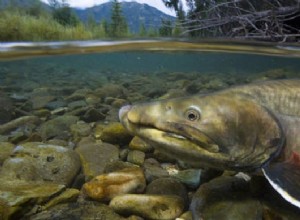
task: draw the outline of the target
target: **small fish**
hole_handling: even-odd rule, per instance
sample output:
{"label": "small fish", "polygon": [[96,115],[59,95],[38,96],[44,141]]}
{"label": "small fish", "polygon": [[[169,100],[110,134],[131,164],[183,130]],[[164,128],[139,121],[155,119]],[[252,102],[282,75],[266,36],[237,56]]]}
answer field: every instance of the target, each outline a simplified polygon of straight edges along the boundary
{"label": "small fish", "polygon": [[120,121],[129,132],[142,138],[163,152],[167,153],[196,167],[208,167],[223,170],[232,170],[246,172],[256,172],[260,169],[274,189],[285,199],[292,204],[300,208],[300,84],[300,80],[285,80],[269,81],[234,87],[210,94],[164,100],[125,106],[120,109],[119,114]]}

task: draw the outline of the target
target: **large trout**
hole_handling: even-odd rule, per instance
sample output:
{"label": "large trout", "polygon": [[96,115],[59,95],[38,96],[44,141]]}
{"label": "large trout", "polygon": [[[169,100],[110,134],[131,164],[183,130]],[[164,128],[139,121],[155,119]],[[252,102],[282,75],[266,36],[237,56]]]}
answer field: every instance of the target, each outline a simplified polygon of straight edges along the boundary
{"label": "large trout", "polygon": [[128,131],[142,138],[160,150],[188,163],[196,167],[208,167],[218,169],[252,172],[261,169],[270,183],[287,201],[300,208],[300,102],[300,80],[281,80],[279,81],[271,81],[235,87],[211,94],[186,97],[125,106],[120,109],[119,115],[121,122]]}

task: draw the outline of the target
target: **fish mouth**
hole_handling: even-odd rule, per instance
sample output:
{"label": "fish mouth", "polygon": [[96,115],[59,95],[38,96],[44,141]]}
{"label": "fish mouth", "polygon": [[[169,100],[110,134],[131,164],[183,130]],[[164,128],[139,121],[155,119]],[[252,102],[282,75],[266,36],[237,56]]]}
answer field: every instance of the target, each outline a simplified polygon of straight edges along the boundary
{"label": "fish mouth", "polygon": [[[169,153],[175,150],[180,151],[179,149],[196,153],[206,154],[214,154],[219,153],[220,149],[218,145],[210,138],[202,132],[198,131],[194,128],[187,125],[180,124],[174,123],[167,123],[160,125],[154,125],[154,123],[143,123],[139,121],[133,121],[128,117],[128,113],[131,109],[130,105],[121,108],[119,112],[119,117],[121,122],[126,129],[131,133],[138,136],[147,141],[152,143],[155,146],[159,146],[159,149],[165,149]],[[191,133],[195,133],[195,135],[191,135]]]}

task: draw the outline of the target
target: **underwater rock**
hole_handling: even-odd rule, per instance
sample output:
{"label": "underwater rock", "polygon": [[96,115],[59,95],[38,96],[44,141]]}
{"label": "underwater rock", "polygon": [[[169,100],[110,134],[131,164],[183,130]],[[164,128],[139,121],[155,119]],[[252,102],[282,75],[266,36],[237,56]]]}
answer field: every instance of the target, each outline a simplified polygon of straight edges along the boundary
{"label": "underwater rock", "polygon": [[68,104],[68,108],[72,111],[72,110],[84,107],[88,106],[87,105],[87,103],[83,100],[77,100],[79,101],[74,101]]}
{"label": "underwater rock", "polygon": [[109,205],[113,210],[120,214],[129,215],[134,214],[148,219],[163,220],[170,220],[174,219],[183,213],[184,208],[183,199],[177,196],[171,195],[149,195],[129,194],[125,194],[114,197],[111,201]]}
{"label": "underwater rock", "polygon": [[57,196],[53,198],[45,204],[43,204],[41,208],[42,210],[46,210],[49,209],[49,208],[61,203],[71,202],[75,202],[76,201],[78,196],[79,196],[80,191],[76,189],[70,188],[67,189]]}
{"label": "underwater rock", "polygon": [[152,158],[148,158],[150,159],[146,159],[143,165],[143,167],[145,175],[147,182],[151,182],[156,179],[165,177],[169,177],[169,173],[161,167],[160,166],[159,162]]}
{"label": "underwater rock", "polygon": [[262,219],[263,209],[260,201],[253,197],[251,194],[249,182],[248,182],[241,178],[226,176],[223,176],[216,178],[207,183],[201,185],[200,187],[194,195],[190,206],[190,210],[192,211],[194,219],[205,219],[209,220],[220,219],[228,220],[233,219],[246,219],[244,220]]}
{"label": "underwater rock", "polygon": [[4,124],[0,125],[0,134],[6,133],[14,129],[16,129],[21,126],[30,125],[37,125],[41,122],[39,118],[36,116],[22,116],[22,117],[15,119]]}
{"label": "underwater rock", "polygon": [[63,100],[55,100],[57,101],[52,101],[47,103],[45,107],[48,109],[53,111],[53,110],[66,107],[67,106],[67,102]]}
{"label": "underwater rock", "polygon": [[7,142],[0,142],[0,167],[6,159],[9,158],[12,153],[15,146],[14,145],[14,144]]}
{"label": "underwater rock", "polygon": [[128,154],[127,159],[128,162],[138,165],[142,165],[144,162],[145,157],[145,153],[141,151],[133,150],[132,152],[131,150]]}
{"label": "underwater rock", "polygon": [[80,167],[80,161],[79,157],[75,151],[66,148],[61,146],[51,145],[35,142],[22,144],[16,147],[13,152],[13,157],[6,159],[3,164],[0,174],[3,178],[4,177],[29,181],[47,181],[59,184],[70,185],[72,181],[76,175],[79,171]]}
{"label": "underwater rock", "polygon": [[46,140],[54,137],[61,136],[64,134],[69,134],[71,125],[76,123],[79,119],[78,117],[74,116],[65,115],[63,116],[59,116],[51,120],[47,121],[43,124],[41,126],[38,130],[38,131],[44,140]]}
{"label": "underwater rock", "polygon": [[84,114],[82,117],[82,121],[83,119],[84,121],[89,123],[90,122],[96,122],[102,120],[104,120],[106,116],[106,115],[102,113],[102,112],[97,109],[93,108],[89,108]]}
{"label": "underwater rock", "polygon": [[30,102],[32,103],[32,107],[34,110],[42,108],[47,106],[48,103],[54,100],[55,100],[56,97],[54,96],[44,95],[46,96],[34,96],[30,98]]}
{"label": "underwater rock", "polygon": [[105,167],[104,171],[105,173],[109,173],[125,169],[126,168],[131,168],[140,167],[136,165],[128,162],[120,161],[115,161],[108,163]]}
{"label": "underwater rock", "polygon": [[10,219],[18,219],[22,216],[28,212],[36,205],[40,205],[44,203],[54,196],[62,192],[66,186],[48,182],[38,182],[28,181],[13,179],[9,179],[5,177],[1,177],[0,182],[0,207],[1,203],[5,203],[6,209],[4,214]]}
{"label": "underwater rock", "polygon": [[137,150],[145,152],[145,153],[153,151],[154,148],[149,144],[147,143],[137,136],[134,136],[132,140],[130,141],[129,145],[129,149],[133,150]]}
{"label": "underwater rock", "polygon": [[124,99],[115,98],[111,104],[111,106],[116,107],[114,108],[119,108],[129,103],[128,102],[128,101]]}
{"label": "underwater rock", "polygon": [[75,151],[80,155],[80,158],[83,169],[83,172],[87,181],[94,177],[103,173],[105,168],[108,163],[119,160],[119,150],[116,146],[106,143],[96,143],[94,139],[89,137],[88,138],[84,138],[79,142],[77,147]]}
{"label": "underwater rock", "polygon": [[81,136],[82,137],[90,136],[89,135],[91,132],[91,126],[88,124],[82,121],[78,121],[76,124],[72,124],[70,127],[71,132],[74,140],[80,140]]}
{"label": "underwater rock", "polygon": [[199,186],[200,182],[201,174],[201,170],[199,169],[187,169],[185,170],[180,170],[177,172],[173,174],[170,174],[170,176],[171,176],[178,180],[182,183],[189,187],[190,188],[195,189]]}
{"label": "underwater rock", "polygon": [[12,118],[13,114],[13,103],[9,97],[4,93],[0,91],[0,125],[4,123],[9,122]]}
{"label": "underwater rock", "polygon": [[187,208],[189,204],[188,192],[184,185],[175,179],[173,178],[158,178],[160,179],[153,180],[146,188],[146,194],[168,195],[174,195],[178,196],[183,199],[185,208]]}
{"label": "underwater rock", "polygon": [[30,217],[29,220],[38,220],[55,219],[76,220],[74,219],[91,220],[125,220],[127,219],[115,213],[111,208],[104,204],[94,201],[83,201],[85,202],[78,203],[78,202],[74,203],[60,204],[53,207],[46,211],[37,214]]}
{"label": "underwater rock", "polygon": [[125,168],[125,169],[106,174],[103,174],[94,178],[91,181],[84,184],[82,189],[85,194],[89,197],[96,200],[101,201],[108,201],[118,195],[128,193],[140,193],[145,189],[146,183],[142,169],[137,167],[133,167],[131,168]]}
{"label": "underwater rock", "polygon": [[100,103],[101,102],[101,98],[94,94],[87,94],[85,97],[85,102],[89,105],[96,105]]}
{"label": "underwater rock", "polygon": [[102,98],[108,97],[119,98],[124,98],[125,96],[125,88],[122,86],[115,84],[107,84],[102,87],[94,91],[96,95]]}
{"label": "underwater rock", "polygon": [[117,122],[113,122],[115,123],[111,123],[106,126],[105,126],[100,135],[100,139],[105,142],[107,142],[113,144],[117,144],[121,146],[127,145],[131,140],[132,139],[132,135],[129,134],[127,130],[123,127],[121,123]]}
{"label": "underwater rock", "polygon": [[81,89],[77,90],[69,96],[65,98],[65,101],[71,102],[80,100],[84,100],[87,94],[92,93],[92,90],[84,88],[85,89]]}

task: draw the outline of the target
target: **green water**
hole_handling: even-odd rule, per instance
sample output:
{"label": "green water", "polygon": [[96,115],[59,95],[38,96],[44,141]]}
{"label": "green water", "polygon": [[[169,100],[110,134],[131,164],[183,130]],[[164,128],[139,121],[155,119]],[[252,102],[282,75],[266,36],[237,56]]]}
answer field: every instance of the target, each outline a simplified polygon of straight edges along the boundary
{"label": "green water", "polygon": [[[81,43],[81,47],[76,47],[68,45],[65,47],[60,44],[45,49],[45,46],[40,45],[36,45],[29,47],[11,47],[11,51],[2,49],[0,63],[0,84],[1,88],[16,87],[16,92],[22,92],[24,89],[29,92],[28,84],[36,83],[36,87],[43,86],[73,86],[97,88],[106,83],[114,83],[114,80],[119,82],[123,80],[126,82],[134,75],[142,75],[151,79],[158,78],[162,80],[168,80],[165,76],[169,74],[176,73],[193,74],[194,79],[206,75],[224,78],[229,75],[237,79],[244,78],[262,78],[266,75],[270,78],[276,78],[297,77],[298,71],[300,69],[299,52],[292,47],[286,47],[282,49],[273,45],[263,45],[263,51],[261,45],[246,45],[251,48],[250,53],[248,48],[244,45],[236,44],[230,44],[228,51],[224,51],[223,45],[211,43],[209,49],[206,47],[201,48],[201,43],[186,43],[186,50],[181,44],[179,48],[177,43],[168,42],[168,46],[165,49],[161,44],[154,42],[149,46],[145,47],[140,43],[133,45],[129,45],[125,48],[119,48],[121,45],[115,45],[111,48],[103,50],[102,46],[92,47],[88,47],[86,51],[82,54],[82,48],[85,48],[85,44]],[[33,51],[39,55],[31,57]],[[58,55],[46,56],[49,54],[56,54]],[[74,48],[71,52],[69,48]],[[269,73],[273,71],[277,73]],[[274,48],[276,51],[274,55]]]}

